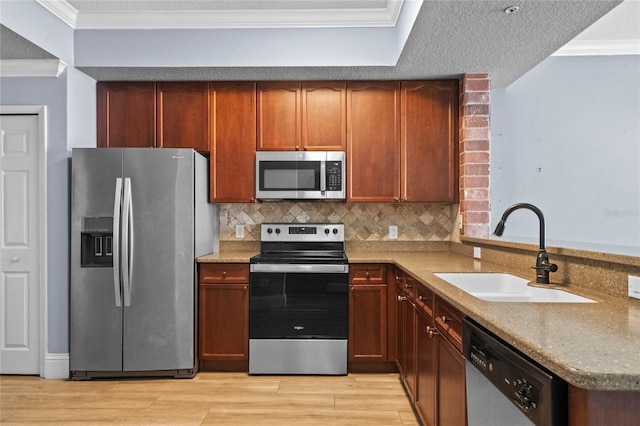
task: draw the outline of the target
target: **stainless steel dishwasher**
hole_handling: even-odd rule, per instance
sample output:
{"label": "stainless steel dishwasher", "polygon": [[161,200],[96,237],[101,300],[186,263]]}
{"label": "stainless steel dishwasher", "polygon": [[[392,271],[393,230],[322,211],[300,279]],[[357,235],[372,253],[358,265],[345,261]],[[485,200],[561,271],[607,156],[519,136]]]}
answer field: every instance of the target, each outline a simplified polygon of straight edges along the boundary
{"label": "stainless steel dishwasher", "polygon": [[567,383],[477,324],[465,318],[463,322],[463,349],[465,360],[468,426],[514,426],[527,425],[554,426],[567,425]]}

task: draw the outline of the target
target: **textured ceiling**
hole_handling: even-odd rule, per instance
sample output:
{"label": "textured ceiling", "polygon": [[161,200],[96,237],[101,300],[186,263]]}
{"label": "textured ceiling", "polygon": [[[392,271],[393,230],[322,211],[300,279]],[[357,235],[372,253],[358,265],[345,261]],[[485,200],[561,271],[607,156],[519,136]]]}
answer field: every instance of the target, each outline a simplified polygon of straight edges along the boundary
{"label": "textured ceiling", "polygon": [[[177,63],[170,66],[141,67],[135,66],[84,66],[79,68],[97,80],[205,80],[346,79],[350,80],[391,79],[414,79],[456,77],[464,73],[487,72],[491,74],[493,87],[505,87],[571,40],[621,2],[620,1],[534,0],[518,1],[488,0],[450,1],[426,0],[422,5],[410,35],[395,66],[342,66],[338,67],[220,66],[186,67]],[[97,13],[100,5],[131,7],[138,2],[153,8],[174,7],[178,4],[197,10],[207,4],[220,8],[241,5],[246,8],[266,5],[263,1],[199,1],[165,2],[161,1],[117,2],[70,0],[69,4]],[[5,36],[7,29],[3,28],[0,43],[0,59],[18,58],[21,54],[15,46],[17,35]],[[270,3],[271,7],[294,6],[301,8],[300,3],[317,8],[318,1],[311,0],[306,2],[279,1]],[[321,2],[330,6],[349,4],[353,8],[365,4],[356,0],[344,2]],[[520,11],[511,15],[504,14],[504,9],[515,4],[520,5]],[[368,7],[381,7],[387,2],[380,0],[367,3]],[[31,47],[23,54],[37,57],[38,52]],[[638,0],[627,0],[636,6]],[[632,25],[632,32],[638,27]]]}

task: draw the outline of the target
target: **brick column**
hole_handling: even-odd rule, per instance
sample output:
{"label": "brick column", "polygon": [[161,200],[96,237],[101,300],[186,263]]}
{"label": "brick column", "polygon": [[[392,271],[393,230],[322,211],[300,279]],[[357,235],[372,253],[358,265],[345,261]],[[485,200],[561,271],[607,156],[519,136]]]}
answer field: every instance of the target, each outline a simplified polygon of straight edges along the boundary
{"label": "brick column", "polygon": [[490,142],[490,74],[465,74],[460,81],[460,100],[459,104],[460,114],[459,146],[460,158],[460,179],[459,183],[460,195],[460,212],[462,224],[461,235],[466,236],[487,238],[490,234],[490,209],[489,186]]}

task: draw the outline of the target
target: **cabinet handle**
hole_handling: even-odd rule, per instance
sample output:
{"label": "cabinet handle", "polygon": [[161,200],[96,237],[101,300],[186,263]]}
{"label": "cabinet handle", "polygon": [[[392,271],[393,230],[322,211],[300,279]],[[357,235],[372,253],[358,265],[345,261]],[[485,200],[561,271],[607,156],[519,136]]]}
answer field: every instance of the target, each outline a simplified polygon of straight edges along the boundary
{"label": "cabinet handle", "polygon": [[402,301],[407,300],[407,297],[399,295],[398,294],[397,299],[398,301]]}
{"label": "cabinet handle", "polygon": [[442,321],[445,325],[446,323],[451,321],[451,319],[446,317],[444,314],[441,318]]}
{"label": "cabinet handle", "polygon": [[369,280],[371,275],[370,276],[370,272],[366,272],[365,275],[366,279]]}
{"label": "cabinet handle", "polygon": [[428,326],[427,325],[426,330],[430,338],[433,338],[434,336],[439,334],[439,333],[435,328]]}

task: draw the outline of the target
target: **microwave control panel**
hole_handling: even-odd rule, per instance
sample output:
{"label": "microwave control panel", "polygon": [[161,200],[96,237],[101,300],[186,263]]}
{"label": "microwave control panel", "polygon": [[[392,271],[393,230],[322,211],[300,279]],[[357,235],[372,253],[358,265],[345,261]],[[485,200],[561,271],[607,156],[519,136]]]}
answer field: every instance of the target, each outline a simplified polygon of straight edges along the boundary
{"label": "microwave control panel", "polygon": [[342,161],[327,161],[326,166],[326,189],[329,191],[342,191]]}

